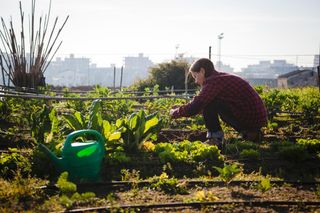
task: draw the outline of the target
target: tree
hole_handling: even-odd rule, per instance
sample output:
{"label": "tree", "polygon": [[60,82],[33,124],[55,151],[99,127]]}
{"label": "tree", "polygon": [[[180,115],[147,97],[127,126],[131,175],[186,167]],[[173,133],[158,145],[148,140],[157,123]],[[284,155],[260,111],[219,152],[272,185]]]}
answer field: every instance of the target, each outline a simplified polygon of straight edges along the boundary
{"label": "tree", "polygon": [[[159,90],[163,90],[167,88],[181,89],[185,89],[185,77],[188,72],[190,66],[186,61],[182,60],[173,60],[171,61],[158,64],[150,68],[149,73],[150,74],[147,79],[136,82],[134,86],[141,91],[146,87],[152,87],[159,84]],[[190,75],[187,76],[188,84],[188,89],[192,89],[196,88],[194,81]]]}

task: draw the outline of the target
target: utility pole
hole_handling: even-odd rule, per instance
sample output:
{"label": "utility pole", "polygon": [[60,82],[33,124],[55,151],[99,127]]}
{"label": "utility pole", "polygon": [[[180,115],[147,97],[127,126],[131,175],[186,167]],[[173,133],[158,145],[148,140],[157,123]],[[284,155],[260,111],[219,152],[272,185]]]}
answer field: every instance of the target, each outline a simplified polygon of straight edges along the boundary
{"label": "utility pole", "polygon": [[113,86],[114,91],[115,90],[115,86],[116,76],[116,66],[114,66],[114,73]]}
{"label": "utility pole", "polygon": [[221,59],[221,41],[224,37],[224,33],[220,33],[218,36],[219,41],[219,45],[218,52],[219,50],[218,55],[218,69],[220,72],[221,66],[221,62],[222,64]]}
{"label": "utility pole", "polygon": [[211,46],[209,46],[209,58],[211,61]]}
{"label": "utility pole", "polygon": [[318,75],[318,81],[319,93],[320,91],[320,46],[319,48],[318,63],[317,69]]}
{"label": "utility pole", "polygon": [[121,67],[120,78],[120,91],[122,91],[122,87],[123,73],[123,66]]}

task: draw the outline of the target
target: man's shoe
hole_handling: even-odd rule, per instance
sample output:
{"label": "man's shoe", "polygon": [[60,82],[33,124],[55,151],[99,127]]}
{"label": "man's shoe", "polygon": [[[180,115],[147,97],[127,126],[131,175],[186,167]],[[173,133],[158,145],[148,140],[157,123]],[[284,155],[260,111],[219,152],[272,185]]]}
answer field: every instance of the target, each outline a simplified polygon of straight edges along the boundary
{"label": "man's shoe", "polygon": [[218,131],[214,132],[208,131],[206,136],[208,140],[204,143],[211,145],[215,145],[221,150],[223,148],[224,144],[224,132],[222,131]]}
{"label": "man's shoe", "polygon": [[215,145],[221,150],[223,148],[224,144],[224,139],[222,138],[210,138],[203,143],[210,145]]}

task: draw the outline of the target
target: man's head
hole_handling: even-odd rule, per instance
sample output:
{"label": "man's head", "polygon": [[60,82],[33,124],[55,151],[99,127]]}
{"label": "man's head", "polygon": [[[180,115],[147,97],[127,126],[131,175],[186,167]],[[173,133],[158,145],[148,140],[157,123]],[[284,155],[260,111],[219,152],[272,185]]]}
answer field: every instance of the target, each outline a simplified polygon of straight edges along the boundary
{"label": "man's head", "polygon": [[189,71],[195,80],[195,83],[199,84],[201,87],[205,80],[205,78],[206,78],[210,76],[215,70],[213,63],[209,59],[205,58],[200,58],[202,59],[199,59],[192,64],[189,70]]}

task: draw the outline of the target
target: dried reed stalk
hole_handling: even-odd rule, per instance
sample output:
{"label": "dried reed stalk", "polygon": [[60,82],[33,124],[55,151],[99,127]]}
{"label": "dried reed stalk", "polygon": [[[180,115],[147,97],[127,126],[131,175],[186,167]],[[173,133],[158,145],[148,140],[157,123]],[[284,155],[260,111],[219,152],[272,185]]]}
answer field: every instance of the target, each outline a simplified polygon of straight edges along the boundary
{"label": "dried reed stalk", "polygon": [[[3,18],[1,17],[2,30],[0,30],[0,37],[2,44],[2,49],[0,45],[0,64],[3,75],[4,73],[8,78],[8,86],[12,82],[17,87],[37,88],[39,86],[45,86],[45,82],[44,73],[61,45],[62,41],[57,45],[56,44],[57,40],[69,17],[67,16],[62,25],[56,33],[56,29],[58,21],[58,17],[56,17],[51,31],[48,31],[51,9],[51,0],[49,5],[48,12],[45,17],[41,16],[39,19],[39,24],[37,28],[35,25],[35,9],[36,1],[32,0],[31,5],[31,20],[29,16],[29,53],[25,52],[27,47],[26,42],[24,26],[24,13],[22,7],[21,0],[19,3],[20,15],[21,23],[20,40],[18,40],[14,29],[14,25],[11,18],[8,28]],[[3,84],[6,85],[4,78],[3,79]]]}

